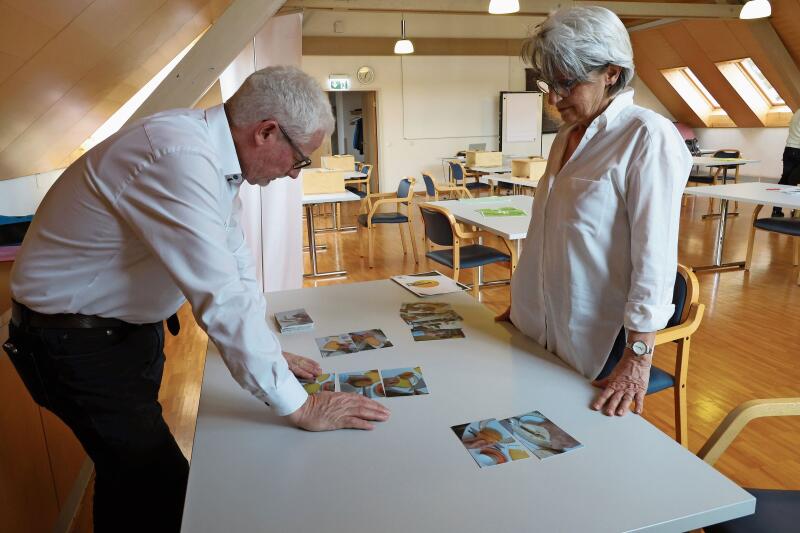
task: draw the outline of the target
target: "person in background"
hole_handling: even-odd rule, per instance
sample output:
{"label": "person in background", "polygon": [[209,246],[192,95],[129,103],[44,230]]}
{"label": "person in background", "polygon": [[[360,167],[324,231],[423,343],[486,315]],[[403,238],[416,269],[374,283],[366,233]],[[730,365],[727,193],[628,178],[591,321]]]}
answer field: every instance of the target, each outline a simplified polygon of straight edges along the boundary
{"label": "person in background", "polygon": [[[800,185],[800,108],[794,112],[790,123],[788,135],[785,148],[783,154],[783,169],[781,178],[778,184],[795,185]],[[784,217],[783,210],[779,207],[773,207],[772,217]]]}
{"label": "person in background", "polygon": [[602,7],[562,8],[550,15],[524,44],[521,56],[530,64],[550,103],[556,106],[564,122],[550,149],[547,168],[538,186],[528,236],[512,280],[510,309],[497,319],[509,319],[518,328],[603,389],[590,407],[609,415],[624,415],[635,401],[635,412],[641,413],[648,384],[656,331],[664,327],[673,313],[672,294],[676,276],[678,232],[681,198],[691,167],[691,158],[678,131],[665,117],[633,104],[633,91],[627,87],[635,72],[629,34],[617,15]]}
{"label": "person in background", "polygon": [[95,464],[94,532],[179,531],[189,466],[164,420],[158,398],[164,362],[164,322],[188,299],[196,320],[220,350],[227,367],[240,385],[299,428],[315,431],[343,428],[372,429],[371,421],[385,421],[390,413],[381,404],[354,394],[325,392],[309,396],[296,378],[314,378],[321,370],[314,360],[281,351],[279,341],[266,324],[267,308],[240,225],[239,187],[244,181],[263,186],[283,176],[296,177],[334,125],[328,98],[313,79],[294,67],[271,67],[252,74],[225,104],[205,110],[180,109],[162,112],[126,126],[70,165],[47,193],[24,240],[11,275],[12,318],[6,350],[35,401],[56,414],[71,428]]}

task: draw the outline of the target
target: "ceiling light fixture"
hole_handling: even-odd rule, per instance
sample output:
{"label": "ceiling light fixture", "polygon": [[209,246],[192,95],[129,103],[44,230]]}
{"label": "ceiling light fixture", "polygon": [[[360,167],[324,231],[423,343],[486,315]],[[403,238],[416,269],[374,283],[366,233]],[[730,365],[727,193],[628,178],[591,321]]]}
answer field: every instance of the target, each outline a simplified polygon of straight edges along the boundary
{"label": "ceiling light fixture", "polygon": [[520,6],[518,0],[490,0],[488,12],[491,14],[506,14],[515,13],[520,11]]}
{"label": "ceiling light fixture", "polygon": [[748,0],[741,10],[739,16],[740,19],[752,19],[765,18],[771,16],[771,3],[767,0]]}
{"label": "ceiling light fixture", "polygon": [[406,38],[404,15],[401,19],[401,39],[396,42],[394,48],[394,54],[412,54],[414,51],[414,47],[412,41]]}

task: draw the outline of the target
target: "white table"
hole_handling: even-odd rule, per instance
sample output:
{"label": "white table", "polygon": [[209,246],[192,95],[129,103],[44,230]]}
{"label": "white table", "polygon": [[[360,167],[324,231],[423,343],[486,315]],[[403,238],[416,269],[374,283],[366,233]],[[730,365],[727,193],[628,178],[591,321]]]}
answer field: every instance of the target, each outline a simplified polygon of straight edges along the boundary
{"label": "white table", "polygon": [[[465,339],[414,342],[398,311],[402,302],[421,301],[390,280],[270,293],[267,297],[272,311],[304,307],[316,322],[314,331],[280,336],[283,349],[318,359],[324,370],[334,372],[421,366],[431,395],[381,399],[392,411],[391,419],[370,432],[344,431],[313,433],[296,430],[235,384],[212,343],[208,347],[182,529],[183,533],[254,532],[307,533],[321,531],[333,533],[402,532],[431,533],[540,532],[618,532],[623,531],[682,532],[753,513],[754,498],[639,416],[609,418],[588,408],[597,391],[583,378],[508,325],[493,323],[493,314],[464,292],[435,298],[449,302],[464,319]],[[479,419],[517,415],[537,408],[585,445],[577,450],[541,461],[535,457],[480,470],[449,427]],[[381,328],[395,347],[321,359],[313,338],[367,328]]]}
{"label": "white table", "polygon": [[494,174],[511,173],[511,167],[503,165],[504,166],[482,166],[466,167],[472,171],[479,172],[487,174]]}
{"label": "white table", "polygon": [[541,178],[532,178],[512,176],[504,174],[493,173],[481,176],[479,179],[481,182],[488,183],[494,188],[497,183],[508,183],[513,185],[513,194],[522,194],[522,188],[530,188],[535,190]]}
{"label": "white table", "polygon": [[[426,202],[430,204],[448,209],[458,221],[471,225],[495,234],[509,240],[519,242],[527,236],[527,232],[530,222],[532,211],[533,197],[522,195],[512,195],[499,197],[487,197],[459,200],[449,200]],[[526,216],[510,217],[485,217],[476,210],[486,208],[499,208],[502,207],[515,207],[526,212]]]}
{"label": "white table", "polygon": [[[693,165],[708,167],[719,167],[723,173],[722,182],[724,185],[727,174],[728,168],[741,166],[746,164],[759,162],[760,160],[739,158],[723,158],[704,156],[692,156]],[[720,217],[722,214],[711,212],[712,206],[710,203],[708,213],[702,216],[703,219]],[[728,211],[725,216],[738,216],[739,212],[732,212]],[[720,169],[714,175],[715,179],[719,175]]]}
{"label": "white table", "polygon": [[[313,205],[325,203],[334,203],[354,201],[358,201],[361,199],[357,195],[349,191],[343,191],[345,192],[308,195],[303,195],[301,204],[305,206],[310,259],[312,272],[308,274],[304,274],[304,277],[319,277],[342,276],[346,274],[346,270],[319,272],[317,265],[317,255],[316,232],[314,224]],[[334,205],[334,228],[337,226]]]}
{"label": "white table", "polygon": [[717,232],[716,245],[713,264],[705,266],[692,267],[695,272],[714,272],[744,269],[745,261],[722,263],[724,244],[726,219],[728,212],[728,204],[730,200],[763,205],[771,205],[791,209],[800,209],[800,194],[791,195],[780,191],[785,190],[798,190],[798,187],[758,182],[694,187],[687,187],[683,193],[699,197],[716,198],[720,199],[720,218]]}
{"label": "white table", "polygon": [[355,171],[351,171],[353,172],[346,172],[344,176],[345,180],[356,179],[363,179],[367,177],[367,173]]}

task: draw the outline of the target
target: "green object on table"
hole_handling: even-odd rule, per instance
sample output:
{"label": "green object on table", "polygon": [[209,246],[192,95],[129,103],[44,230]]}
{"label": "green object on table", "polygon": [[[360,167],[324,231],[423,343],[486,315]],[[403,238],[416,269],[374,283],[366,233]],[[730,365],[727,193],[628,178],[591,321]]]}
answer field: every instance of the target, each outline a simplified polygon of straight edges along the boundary
{"label": "green object on table", "polygon": [[500,208],[490,208],[478,209],[477,211],[486,217],[502,217],[521,216],[525,216],[526,212],[522,210],[515,207],[502,207]]}

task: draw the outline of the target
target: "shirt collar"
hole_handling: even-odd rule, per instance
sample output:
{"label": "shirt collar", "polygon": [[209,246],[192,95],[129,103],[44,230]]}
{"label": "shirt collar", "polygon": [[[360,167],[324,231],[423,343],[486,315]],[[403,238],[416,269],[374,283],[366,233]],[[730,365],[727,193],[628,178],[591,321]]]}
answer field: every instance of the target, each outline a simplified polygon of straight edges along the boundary
{"label": "shirt collar", "polygon": [[241,169],[226,114],[225,113],[224,106],[222,104],[206,109],[205,114],[211,137],[213,143],[217,149],[221,164],[223,175],[229,180],[240,184],[242,180]]}
{"label": "shirt collar", "polygon": [[597,117],[593,123],[598,130],[608,126],[620,113],[625,108],[633,104],[633,88],[625,88],[613,98],[608,106],[601,115]]}

